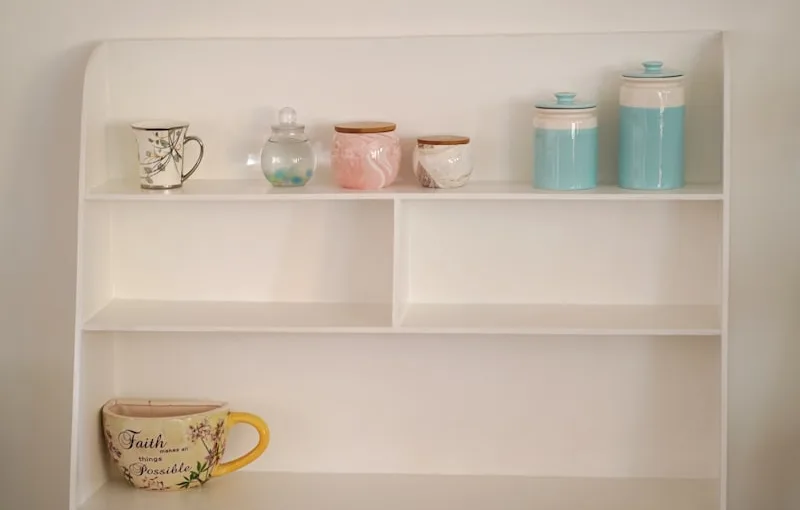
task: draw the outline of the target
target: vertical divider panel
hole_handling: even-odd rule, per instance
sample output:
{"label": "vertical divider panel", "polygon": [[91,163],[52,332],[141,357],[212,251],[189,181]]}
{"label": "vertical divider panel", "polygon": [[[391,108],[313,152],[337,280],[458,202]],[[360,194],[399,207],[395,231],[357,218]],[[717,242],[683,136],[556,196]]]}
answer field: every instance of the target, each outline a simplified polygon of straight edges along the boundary
{"label": "vertical divider panel", "polygon": [[400,199],[394,198],[394,235],[393,258],[393,282],[392,323],[393,327],[399,327],[402,323],[407,310],[408,294],[408,234],[406,231],[406,225],[403,214],[403,204]]}

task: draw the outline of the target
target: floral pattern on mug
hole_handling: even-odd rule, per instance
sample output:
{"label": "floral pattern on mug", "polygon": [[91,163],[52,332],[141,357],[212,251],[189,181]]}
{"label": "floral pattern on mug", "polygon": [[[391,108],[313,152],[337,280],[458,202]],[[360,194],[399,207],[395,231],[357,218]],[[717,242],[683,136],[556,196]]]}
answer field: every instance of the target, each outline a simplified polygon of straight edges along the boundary
{"label": "floral pattern on mug", "polygon": [[204,463],[198,461],[194,469],[190,472],[188,476],[184,476],[184,481],[178,484],[179,487],[186,488],[204,484],[211,477],[211,473],[213,469],[220,461],[224,452],[225,446],[225,420],[218,420],[213,429],[207,418],[195,425],[190,425],[189,429],[188,440],[194,444],[200,441],[207,452]]}
{"label": "floral pattern on mug", "polygon": [[113,462],[122,474],[124,479],[131,485],[134,485],[133,477],[128,467],[120,464],[120,459],[122,455],[121,451],[114,443],[112,434],[108,428],[104,428],[104,435],[107,449],[111,456]]}
{"label": "floral pattern on mug", "polygon": [[147,140],[151,145],[144,153],[144,158],[140,160],[145,181],[149,184],[153,184],[153,177],[162,172],[167,168],[171,162],[176,172],[181,176],[182,168],[181,164],[183,147],[182,142],[186,127],[179,127],[162,131],[155,131],[151,132],[152,136],[148,136]]}

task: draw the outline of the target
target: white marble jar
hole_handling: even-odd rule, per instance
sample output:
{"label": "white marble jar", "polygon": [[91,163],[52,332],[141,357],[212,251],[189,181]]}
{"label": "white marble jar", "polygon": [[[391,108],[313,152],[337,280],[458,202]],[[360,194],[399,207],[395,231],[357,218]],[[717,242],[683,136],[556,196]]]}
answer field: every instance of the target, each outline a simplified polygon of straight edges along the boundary
{"label": "white marble jar", "polygon": [[471,176],[473,169],[473,165],[470,141],[469,137],[453,135],[437,135],[433,136],[418,137],[413,153],[413,171],[417,179],[422,186],[430,188],[457,188],[465,185]]}

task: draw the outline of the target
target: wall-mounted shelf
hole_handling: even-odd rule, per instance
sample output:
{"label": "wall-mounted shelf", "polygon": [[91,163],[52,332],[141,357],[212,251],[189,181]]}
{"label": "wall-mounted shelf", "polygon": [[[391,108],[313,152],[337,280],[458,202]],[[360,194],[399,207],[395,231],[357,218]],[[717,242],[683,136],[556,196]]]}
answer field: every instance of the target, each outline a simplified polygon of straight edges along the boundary
{"label": "wall-mounted shelf", "polygon": [[[84,88],[79,221],[71,510],[176,510],[180,508],[304,509],[317,508],[461,509],[724,510],[729,200],[724,39],[717,31],[387,38],[112,41],[98,46],[89,63]],[[260,414],[270,425],[273,439],[265,455],[246,468],[189,493],[148,493],[125,487],[108,465],[97,414],[104,401],[118,396],[200,398],[229,401],[233,409]],[[634,192],[615,187],[618,72],[655,57],[687,72],[687,187],[667,192]],[[546,192],[531,187],[531,121],[536,101],[566,88],[598,103],[600,188],[582,192]],[[365,118],[396,121],[406,157],[399,182],[381,191],[346,191],[333,185],[326,158],[334,122]],[[138,187],[130,122],[148,117],[186,119],[207,148],[200,168],[178,191],[143,191]],[[272,189],[258,170],[258,153],[279,107],[295,107],[321,156],[318,174],[305,188]],[[407,163],[413,137],[443,131],[471,136],[476,170],[466,188],[430,191],[416,185]],[[247,450],[251,438],[235,430],[229,437],[227,459]],[[189,87],[152,87],[152,76],[179,76]],[[271,69],[293,69],[293,80],[271,80]],[[447,54],[447,66],[428,56]]]}

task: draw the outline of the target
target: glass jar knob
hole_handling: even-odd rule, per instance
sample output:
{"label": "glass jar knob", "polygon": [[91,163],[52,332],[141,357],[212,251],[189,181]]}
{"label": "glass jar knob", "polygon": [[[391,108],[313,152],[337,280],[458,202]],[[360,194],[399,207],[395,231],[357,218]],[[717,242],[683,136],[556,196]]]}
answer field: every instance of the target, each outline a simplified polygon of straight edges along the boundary
{"label": "glass jar knob", "polygon": [[284,126],[292,126],[296,124],[296,112],[293,108],[289,107],[283,107],[279,112],[278,117],[279,125]]}

